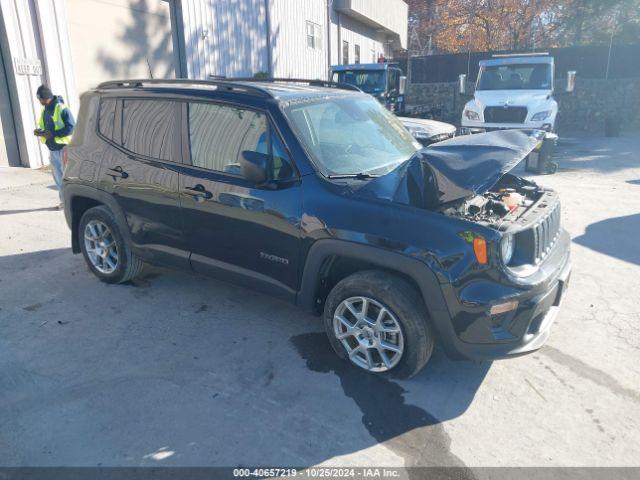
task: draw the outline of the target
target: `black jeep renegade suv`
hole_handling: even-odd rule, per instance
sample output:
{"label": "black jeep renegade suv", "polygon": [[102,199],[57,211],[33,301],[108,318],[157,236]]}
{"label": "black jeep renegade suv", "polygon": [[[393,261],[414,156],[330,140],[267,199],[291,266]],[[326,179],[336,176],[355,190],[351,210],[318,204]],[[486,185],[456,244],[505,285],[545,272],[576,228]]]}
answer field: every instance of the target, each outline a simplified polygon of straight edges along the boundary
{"label": "black jeep renegade suv", "polygon": [[372,97],[341,86],[314,82],[182,81],[141,80],[104,83],[82,96],[77,130],[68,149],[64,181],[65,214],[72,233],[73,253],[82,253],[92,273],[107,283],[125,282],[139,274],[144,262],[188,269],[269,293],[323,316],[327,335],[337,354],[365,370],[407,378],[420,370],[430,358],[436,337],[452,357],[490,360],[537,350],[547,339],[570,275],[569,238],[560,225],[560,204],[557,193],[507,173],[541,143],[537,132],[506,131],[456,138],[422,149],[403,126]]}

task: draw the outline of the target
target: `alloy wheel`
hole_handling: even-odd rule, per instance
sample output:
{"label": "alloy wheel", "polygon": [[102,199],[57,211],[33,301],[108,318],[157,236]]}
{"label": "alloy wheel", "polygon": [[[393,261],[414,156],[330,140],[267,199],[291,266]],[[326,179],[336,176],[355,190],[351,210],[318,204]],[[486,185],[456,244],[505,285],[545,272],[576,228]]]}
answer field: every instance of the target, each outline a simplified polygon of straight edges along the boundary
{"label": "alloy wheel", "polygon": [[393,313],[385,306],[373,299],[367,297],[359,296],[345,299],[336,308],[333,319],[334,334],[344,347],[352,363],[366,370],[373,372],[382,372],[390,370],[397,365],[401,358],[404,350],[404,339],[400,324]]}
{"label": "alloy wheel", "polygon": [[110,274],[114,272],[118,265],[118,251],[114,235],[106,224],[98,220],[92,220],[87,223],[84,233],[85,248],[89,259],[94,267],[101,273],[106,274]]}

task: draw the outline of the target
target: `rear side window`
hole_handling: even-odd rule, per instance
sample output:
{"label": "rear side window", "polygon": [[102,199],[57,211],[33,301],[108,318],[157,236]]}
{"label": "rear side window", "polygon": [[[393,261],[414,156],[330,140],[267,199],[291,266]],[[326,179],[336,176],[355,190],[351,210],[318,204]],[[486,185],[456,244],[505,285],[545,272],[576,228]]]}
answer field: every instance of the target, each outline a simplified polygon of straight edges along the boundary
{"label": "rear side window", "polygon": [[189,122],[189,134],[192,165],[211,170],[240,175],[240,158],[243,150],[262,151],[266,148],[268,131],[266,117],[261,113],[229,106],[203,103],[190,103],[188,116]]}
{"label": "rear side window", "polygon": [[94,133],[96,124],[99,120],[99,112],[100,98],[94,95],[83,95],[81,98],[80,108],[78,114],[78,120],[74,129],[72,138],[71,145],[76,147],[81,145],[85,142],[85,138],[89,132],[89,134]]}
{"label": "rear side window", "polygon": [[100,101],[99,120],[99,132],[106,138],[113,140],[114,124],[117,99],[104,99]]}
{"label": "rear side window", "polygon": [[175,101],[126,99],[123,102],[122,125],[122,144],[128,150],[136,154],[148,157],[175,162],[180,162],[180,150],[177,146],[180,120],[180,114],[179,103]]}

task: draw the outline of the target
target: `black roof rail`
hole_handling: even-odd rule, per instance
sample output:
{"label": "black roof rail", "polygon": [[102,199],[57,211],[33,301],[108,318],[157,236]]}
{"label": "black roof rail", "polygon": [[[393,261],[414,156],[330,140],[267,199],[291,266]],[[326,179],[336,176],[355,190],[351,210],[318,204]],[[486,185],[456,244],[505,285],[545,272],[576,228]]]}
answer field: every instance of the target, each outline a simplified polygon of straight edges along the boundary
{"label": "black roof rail", "polygon": [[237,77],[233,78],[225,78],[226,81],[258,82],[269,83],[273,83],[277,82],[284,83],[299,83],[306,84],[310,86],[318,86],[328,88],[335,88],[354,91],[362,92],[362,90],[356,86],[351,84],[328,81],[316,79],[279,78],[270,78]]}
{"label": "black roof rail", "polygon": [[261,97],[271,97],[271,95],[266,89],[256,86],[235,83],[227,80],[205,80],[183,79],[130,79],[128,80],[113,80],[100,83],[96,88],[101,89],[130,88],[141,87],[148,85],[179,85],[187,87],[191,85],[198,85],[215,86],[222,90],[237,91],[248,93]]}

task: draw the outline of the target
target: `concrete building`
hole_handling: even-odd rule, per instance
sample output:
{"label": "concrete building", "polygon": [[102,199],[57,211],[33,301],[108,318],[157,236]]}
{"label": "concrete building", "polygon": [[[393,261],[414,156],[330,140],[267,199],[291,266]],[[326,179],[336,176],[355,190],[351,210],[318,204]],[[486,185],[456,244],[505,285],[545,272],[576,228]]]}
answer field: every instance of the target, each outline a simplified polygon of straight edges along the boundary
{"label": "concrete building", "polygon": [[327,79],[330,64],[375,62],[381,56],[389,57],[394,49],[405,48],[407,39],[407,4],[402,0],[51,0],[0,0],[0,165],[22,165],[36,168],[48,163],[48,151],[32,135],[41,108],[34,95],[39,84],[48,83],[56,94],[60,94],[76,114],[79,102],[79,94],[102,81],[118,78],[166,78],[183,77],[205,79],[217,76],[243,77],[261,74],[275,77]]}

